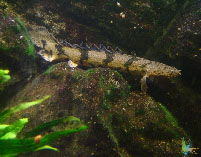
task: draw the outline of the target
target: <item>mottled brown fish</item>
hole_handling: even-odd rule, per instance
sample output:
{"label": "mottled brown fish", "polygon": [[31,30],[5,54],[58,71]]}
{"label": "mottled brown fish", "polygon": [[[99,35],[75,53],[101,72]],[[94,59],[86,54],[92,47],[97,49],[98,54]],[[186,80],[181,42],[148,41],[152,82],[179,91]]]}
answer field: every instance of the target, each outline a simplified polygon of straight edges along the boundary
{"label": "mottled brown fish", "polygon": [[147,79],[145,78],[147,77],[151,78],[155,77],[159,77],[174,78],[181,75],[180,71],[174,67],[161,63],[134,56],[124,54],[114,53],[110,53],[106,51],[102,50],[90,50],[75,48],[72,46],[64,46],[59,43],[48,31],[45,27],[41,27],[32,25],[30,30],[30,34],[32,41],[38,48],[38,54],[42,56],[46,60],[50,62],[58,60],[68,59],[72,60],[75,64],[91,67],[96,67],[100,66],[103,67],[107,67],[119,70],[123,72],[128,72],[136,76],[141,76],[141,84],[142,90],[146,91],[146,82],[142,81]]}

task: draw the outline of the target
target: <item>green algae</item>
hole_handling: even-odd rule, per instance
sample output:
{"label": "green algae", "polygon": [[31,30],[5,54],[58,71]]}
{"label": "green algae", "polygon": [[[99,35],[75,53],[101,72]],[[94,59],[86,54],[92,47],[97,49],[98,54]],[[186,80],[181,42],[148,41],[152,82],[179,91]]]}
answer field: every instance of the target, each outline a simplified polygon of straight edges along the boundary
{"label": "green algae", "polygon": [[80,71],[76,71],[73,75],[73,77],[76,81],[77,80],[82,77],[80,76],[82,75]]}
{"label": "green algae", "polygon": [[101,105],[103,108],[103,109],[107,110],[110,109],[110,102],[108,100],[108,94],[111,93],[106,91],[109,90],[109,85],[108,87],[105,83],[106,81],[105,77],[101,76],[99,80],[98,79],[98,84],[100,89],[103,90],[102,102]]}
{"label": "green algae", "polygon": [[18,31],[22,32],[23,35],[27,44],[27,46],[26,53],[30,56],[35,57],[35,49],[30,37],[27,29],[23,23],[19,18],[16,18],[17,23],[18,21],[17,30],[20,30]]}
{"label": "green algae", "polygon": [[86,72],[89,74],[92,74],[96,72],[97,70],[92,68],[90,70],[89,68]]}
{"label": "green algae", "polygon": [[87,79],[90,79],[93,74],[98,70],[92,68],[90,70],[89,68],[86,72]]}
{"label": "green algae", "polygon": [[[3,26],[2,33],[3,33],[2,36],[3,36],[1,40],[4,41],[0,43],[0,49],[1,49],[5,52],[12,50],[14,47],[14,51],[17,52],[21,53],[23,52],[27,54],[25,55],[31,56],[33,59],[35,56],[35,49],[30,37],[30,36],[26,27],[21,20],[17,17],[14,18],[11,16],[5,14],[4,16],[5,16],[2,20],[2,28]],[[9,17],[10,19],[11,17],[14,22],[12,23],[8,23]]]}
{"label": "green algae", "polygon": [[123,78],[122,74],[116,70],[114,70],[114,72],[119,78]]}
{"label": "green algae", "polygon": [[62,80],[64,75],[63,72],[56,70],[54,70],[55,66],[53,65],[51,66],[42,74],[46,75],[50,75],[48,76],[52,79],[57,79]]}
{"label": "green algae", "polygon": [[159,104],[161,108],[165,114],[165,116],[168,122],[172,124],[173,126],[178,127],[178,123],[176,119],[171,113],[169,110],[168,112],[168,110],[165,106],[160,103]]}
{"label": "green algae", "polygon": [[88,80],[90,80],[94,73],[95,74],[97,71],[97,69],[94,69],[93,68],[86,70],[83,74],[82,72],[78,70],[73,74],[73,78],[76,80],[78,80],[83,77],[87,79]]}
{"label": "green algae", "polygon": [[[86,84],[90,83],[88,82],[95,79],[97,81],[93,81],[94,83],[97,82],[97,83],[99,90],[100,93],[99,93],[102,97],[101,107],[106,110],[108,110],[118,101],[122,98],[122,100],[125,100],[128,94],[129,88],[130,90],[129,86],[126,86],[125,89],[121,89],[119,85],[119,81],[123,78],[121,74],[116,71],[115,72],[113,71],[108,74],[105,74],[105,71],[99,71],[99,69],[89,69],[82,73],[81,71],[77,70],[77,71],[73,73],[73,79],[77,80],[84,79],[86,82]],[[118,84],[115,84],[116,83]]]}
{"label": "green algae", "polygon": [[62,72],[57,71],[55,72],[50,73],[50,78],[60,80],[62,80],[64,75]]}
{"label": "green algae", "polygon": [[[128,93],[129,89],[128,85],[125,89],[119,89],[119,88],[115,82],[116,81],[109,81],[109,84],[107,78],[102,75],[99,79],[98,82],[99,87],[100,89],[103,93],[102,100],[102,104],[101,104],[103,108],[107,110],[111,108],[112,106],[112,104],[116,103],[120,98],[124,101],[126,100]],[[117,75],[118,77],[121,75]]]}
{"label": "green algae", "polygon": [[45,75],[49,75],[52,71],[54,69],[54,65],[52,66],[50,66],[44,73]]}

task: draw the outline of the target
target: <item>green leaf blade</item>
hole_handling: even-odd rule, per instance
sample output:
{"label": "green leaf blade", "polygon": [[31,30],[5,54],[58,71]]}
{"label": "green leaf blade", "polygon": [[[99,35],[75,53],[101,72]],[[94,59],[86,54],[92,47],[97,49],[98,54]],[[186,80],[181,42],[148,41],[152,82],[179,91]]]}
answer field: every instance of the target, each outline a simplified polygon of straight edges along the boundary
{"label": "green leaf blade", "polygon": [[25,138],[32,137],[33,137],[43,132],[44,131],[45,131],[52,128],[53,127],[58,125],[63,124],[70,122],[76,122],[74,121],[79,122],[80,122],[80,119],[76,117],[70,116],[63,118],[51,121],[51,122],[44,123],[41,125],[37,127],[31,131],[26,134]]}
{"label": "green leaf blade", "polygon": [[19,105],[13,107],[0,113],[0,123],[1,123],[6,119],[12,114],[26,109],[30,107],[41,103],[50,97],[51,96],[46,96],[38,100],[30,102],[23,103]]}
{"label": "green leaf blade", "polygon": [[29,139],[10,139],[4,140],[6,139],[0,139],[0,156],[3,155],[7,155],[12,154],[10,155],[17,154],[25,152],[35,151],[43,149],[49,149],[53,150],[58,151],[57,148],[52,147],[47,145],[60,138],[64,136],[65,136],[78,132],[82,131],[87,129],[87,125],[84,125],[76,129],[71,129],[62,131],[54,132],[45,136],[41,139],[39,144],[36,144],[33,138]]}
{"label": "green leaf blade", "polygon": [[17,134],[21,131],[24,126],[28,121],[28,118],[22,118],[24,119],[20,119],[18,120],[14,123],[4,129],[0,131],[0,139],[11,139],[16,138]]}

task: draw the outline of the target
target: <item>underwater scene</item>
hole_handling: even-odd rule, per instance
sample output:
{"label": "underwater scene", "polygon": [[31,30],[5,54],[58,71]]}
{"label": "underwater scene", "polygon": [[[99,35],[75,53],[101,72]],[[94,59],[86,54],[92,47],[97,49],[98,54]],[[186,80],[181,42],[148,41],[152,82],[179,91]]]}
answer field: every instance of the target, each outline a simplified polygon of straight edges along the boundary
{"label": "underwater scene", "polygon": [[0,0],[0,157],[107,157],[182,157],[201,156],[201,0]]}

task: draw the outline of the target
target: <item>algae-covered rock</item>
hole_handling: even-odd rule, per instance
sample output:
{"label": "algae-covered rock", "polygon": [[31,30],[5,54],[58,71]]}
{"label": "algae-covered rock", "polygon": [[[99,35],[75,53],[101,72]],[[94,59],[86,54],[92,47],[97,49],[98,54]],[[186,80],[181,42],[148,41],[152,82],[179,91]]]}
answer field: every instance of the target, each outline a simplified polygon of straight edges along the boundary
{"label": "algae-covered rock", "polygon": [[[16,96],[11,100],[10,104],[15,105],[22,102],[34,100],[48,94],[53,95],[48,103],[28,110],[15,116],[30,117],[30,125],[26,127],[28,130],[37,125],[50,120],[67,115],[77,116],[86,123],[89,122],[89,128],[87,132],[80,135],[66,138],[56,143],[62,152],[56,156],[155,156],[181,156],[181,146],[182,142],[181,137],[186,137],[185,132],[178,126],[182,124],[198,144],[199,143],[200,121],[200,94],[185,87],[186,84],[200,90],[200,22],[200,1],[162,0],[147,0],[143,1],[137,0],[133,1],[129,0],[123,1],[88,1],[60,0],[61,1],[48,0],[44,1],[36,0],[25,1],[1,0],[0,10],[7,10],[17,16],[19,16],[18,20],[13,22],[14,28],[14,35],[13,29],[3,29],[8,31],[0,32],[0,36],[6,33],[10,34],[2,40],[4,45],[10,46],[19,44],[24,53],[29,47],[29,40],[25,37],[27,32],[21,21],[27,25],[45,26],[55,37],[61,44],[64,39],[71,43],[79,43],[83,41],[89,44],[93,43],[98,44],[102,43],[106,45],[117,46],[129,51],[133,51],[142,56],[149,48],[151,53],[147,56],[171,65],[174,65],[182,69],[182,76],[185,81],[184,84],[176,82],[174,87],[165,82],[154,82],[158,88],[153,88],[149,93],[156,99],[163,103],[163,105],[153,101],[149,95],[145,95],[134,89],[139,86],[135,81],[132,85],[134,92],[130,92],[129,86],[121,76],[120,74],[108,69],[94,69],[86,71],[79,69],[69,69],[66,63],[57,64],[43,74],[36,77],[28,83],[23,90],[18,92]],[[22,71],[22,75],[30,76],[30,71],[29,62],[23,53],[12,53],[20,51],[12,48],[9,52],[7,49],[0,50],[6,57],[0,59],[0,63],[11,70],[11,78],[18,78],[19,75],[12,76],[12,71],[18,70]],[[50,152],[32,154],[32,156],[49,156]],[[168,108],[180,120],[177,122],[167,109]],[[2,21],[8,19],[4,15],[0,17]],[[16,88],[12,88],[8,91],[11,91]],[[152,44],[156,47],[151,48]],[[6,56],[7,52],[11,55]],[[12,20],[14,16],[10,16]],[[23,30],[23,34],[19,29]]]}
{"label": "algae-covered rock", "polygon": [[[52,153],[59,156],[102,156],[150,156],[170,155],[175,156],[181,155],[181,137],[187,138],[185,132],[178,126],[177,122],[171,115],[164,106],[152,100],[152,98],[137,91],[131,92],[128,84],[118,72],[109,69],[97,68],[84,71],[80,69],[70,69],[66,63],[60,63],[55,65],[42,74],[38,76],[25,86],[11,101],[9,106],[20,104],[21,102],[30,101],[43,97],[45,95],[53,96],[40,106],[33,107],[14,116],[11,120],[17,117],[29,117],[29,123],[24,131],[30,130],[38,125],[51,120],[70,115],[76,116],[89,125],[88,130],[79,134],[61,140],[54,145],[62,151],[59,153]],[[51,152],[44,151],[38,153],[28,154],[31,156],[35,155],[40,156],[49,156]]]}
{"label": "algae-covered rock", "polygon": [[0,63],[0,67],[3,69],[9,69],[10,71],[11,78],[4,86],[8,87],[9,89],[2,92],[2,90],[0,93],[1,97],[4,97],[0,104],[4,105],[5,100],[15,93],[16,90],[25,84],[27,80],[29,80],[32,76],[36,74],[37,70],[36,65],[34,58],[34,54],[35,52],[33,44],[32,44],[25,26],[23,24],[19,19],[11,15],[7,14],[0,9]]}

